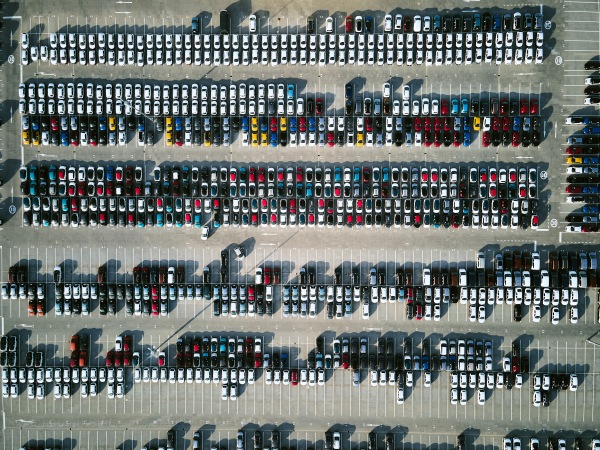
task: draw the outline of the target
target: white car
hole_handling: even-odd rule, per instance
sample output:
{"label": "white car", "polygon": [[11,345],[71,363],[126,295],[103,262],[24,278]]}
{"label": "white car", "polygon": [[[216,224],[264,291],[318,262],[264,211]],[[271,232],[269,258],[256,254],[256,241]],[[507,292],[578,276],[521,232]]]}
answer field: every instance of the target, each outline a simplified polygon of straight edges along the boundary
{"label": "white car", "polygon": [[533,406],[536,407],[540,407],[541,405],[541,393],[539,390],[535,390],[533,393],[532,400]]}
{"label": "white car", "polygon": [[554,325],[558,325],[560,318],[560,313],[558,305],[551,308],[551,323]]}
{"label": "white car", "polygon": [[570,374],[570,378],[569,389],[572,391],[577,391],[578,385],[578,378],[576,374]]}

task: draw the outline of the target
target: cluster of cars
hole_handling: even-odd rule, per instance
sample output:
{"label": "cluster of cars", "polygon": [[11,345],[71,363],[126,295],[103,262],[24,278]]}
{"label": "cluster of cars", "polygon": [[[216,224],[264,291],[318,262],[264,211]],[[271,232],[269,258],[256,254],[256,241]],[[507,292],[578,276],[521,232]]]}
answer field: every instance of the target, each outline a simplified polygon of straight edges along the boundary
{"label": "cluster of cars", "polygon": [[176,300],[199,300],[207,297],[203,292],[210,292],[210,272],[207,267],[204,272],[206,283],[186,284],[184,278],[185,272],[183,268],[167,267],[161,268],[135,267],[133,273],[133,283],[108,283],[106,267],[102,265],[98,270],[98,283],[65,283],[58,274],[60,267],[55,268],[55,302],[57,315],[68,315],[75,314],[88,315],[98,300],[100,315],[115,315],[118,310],[118,305],[124,302],[126,315],[144,316],[167,316],[169,308],[168,302]]}
{"label": "cluster of cars", "polygon": [[452,340],[447,348],[442,348],[442,354],[448,353],[450,359],[455,361],[455,369],[450,374],[450,400],[452,405],[466,405],[468,400],[468,388],[476,390],[477,400],[478,405],[484,405],[486,398],[486,390],[501,389],[512,389],[513,386],[519,389],[523,386],[523,373],[529,373],[529,359],[521,354],[519,343],[515,340],[512,344],[512,354],[501,358],[502,370],[495,373],[492,369],[492,360],[493,350],[490,342],[486,341],[467,339],[458,341],[458,347]]}
{"label": "cluster of cars", "polygon": [[297,378],[288,369],[287,353],[274,352],[272,356],[268,353],[263,354],[262,339],[249,337],[233,337],[197,336],[177,339],[176,344],[177,353],[174,366],[169,365],[166,353],[162,350],[158,355],[158,366],[134,367],[134,383],[146,382],[195,383],[222,383],[222,400],[237,400],[238,385],[255,384],[255,368],[264,368],[268,371],[278,370],[282,374],[280,369],[284,369],[285,374],[284,383],[288,384]]}
{"label": "cluster of cars", "polygon": [[18,337],[14,335],[2,335],[0,338],[0,366],[6,367],[10,367],[15,368],[18,364]]}
{"label": "cluster of cars", "polygon": [[522,228],[539,227],[537,168],[512,165],[500,167],[480,165],[440,166],[360,166],[275,167],[271,166],[229,167],[157,167],[152,174],[152,181],[145,180],[142,167],[84,166],[32,166],[20,169],[21,191],[25,196],[23,206],[24,226],[117,226],[143,227],[157,226],[202,228],[202,238],[208,238],[209,230],[202,221],[209,218],[213,227],[285,226],[352,227],[421,227]]}
{"label": "cluster of cars", "polygon": [[264,65],[367,65],[428,65],[488,63],[522,64],[541,63],[543,58],[542,14],[514,12],[503,15],[484,13],[427,16],[385,15],[383,33],[375,33],[373,19],[369,16],[348,16],[345,20],[345,33],[336,33],[334,19],[328,16],[325,21],[325,34],[316,34],[316,23],[313,17],[307,18],[306,33],[294,34],[283,33],[257,34],[257,15],[249,16],[249,34],[229,34],[229,25],[218,34],[198,34],[198,18],[192,24],[192,33],[161,34],[107,33],[50,33],[48,45],[32,45],[28,32],[21,35],[21,65],[39,61],[54,65],[63,64],[128,66],[219,65],[233,66]]}
{"label": "cluster of cars", "polygon": [[155,133],[147,128],[149,120],[157,132],[164,132],[166,145],[229,146],[234,139],[234,133],[241,133],[241,146],[358,146],[470,146],[473,139],[472,132],[482,130],[483,145],[538,146],[541,139],[540,130],[539,103],[538,99],[499,97],[480,99],[476,96],[438,100],[427,97],[412,99],[409,85],[402,87],[402,100],[394,99],[391,83],[383,83],[383,97],[355,96],[353,84],[346,85],[344,116],[326,116],[326,106],[322,98],[297,95],[295,84],[200,84],[141,84],[47,83],[23,83],[19,87],[23,145],[91,146],[126,145],[129,132],[137,132],[138,145],[154,145]]}
{"label": "cluster of cars", "polygon": [[532,402],[534,407],[549,406],[550,400],[550,391],[555,389],[558,390],[569,390],[573,392],[577,391],[579,383],[577,374],[537,373],[533,375],[533,387]]}
{"label": "cluster of cars", "polygon": [[[588,96],[584,100],[583,105],[595,105],[600,104],[600,86],[598,86],[600,83],[600,77],[596,74],[594,74],[584,79],[584,84],[587,86],[584,90],[584,94]],[[600,61],[596,60],[592,60],[587,62],[584,66],[584,70],[598,70],[600,67]]]}
{"label": "cluster of cars", "polygon": [[568,232],[596,232],[600,230],[600,216],[599,212],[600,196],[600,176],[599,172],[600,154],[599,145],[600,125],[600,118],[584,116],[570,116],[565,119],[565,124],[583,126],[583,136],[573,136],[569,138],[571,146],[566,149],[567,157],[566,161],[567,167],[567,202],[572,203],[583,204],[581,207],[567,215],[565,219],[569,224],[564,228]]}

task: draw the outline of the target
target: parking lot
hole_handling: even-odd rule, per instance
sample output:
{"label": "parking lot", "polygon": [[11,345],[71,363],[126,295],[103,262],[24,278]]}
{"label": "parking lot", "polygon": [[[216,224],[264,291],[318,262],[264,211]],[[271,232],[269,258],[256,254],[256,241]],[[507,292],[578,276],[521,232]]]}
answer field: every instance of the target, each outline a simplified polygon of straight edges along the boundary
{"label": "parking lot", "polygon": [[[521,321],[515,321],[515,301],[485,303],[485,320],[475,320],[474,307],[481,299],[465,287],[465,301],[441,303],[438,314],[407,318],[407,301],[370,301],[366,318],[361,301],[351,302],[349,316],[328,318],[328,302],[316,301],[315,316],[285,313],[284,286],[303,286],[301,269],[315,268],[315,286],[354,286],[353,268],[361,274],[359,284],[371,292],[370,268],[385,269],[385,282],[375,285],[376,292],[402,285],[394,279],[397,268],[413,270],[415,295],[424,293],[422,270],[473,268],[481,251],[492,274],[497,252],[539,253],[544,271],[553,251],[599,252],[595,233],[564,232],[584,205],[570,203],[565,188],[583,178],[567,181],[567,155],[567,138],[582,135],[583,126],[564,125],[566,116],[598,116],[597,105],[584,106],[584,64],[598,55],[598,6],[581,1],[505,5],[487,10],[484,5],[452,1],[441,10],[429,1],[409,10],[384,0],[368,11],[355,0],[327,10],[317,3],[217,2],[207,11],[187,1],[174,4],[65,2],[60,4],[31,1],[3,5],[0,93],[5,99],[0,108],[0,215],[4,240],[0,248],[0,281],[7,284],[12,266],[27,267],[28,281],[45,287],[44,315],[29,315],[27,298],[0,300],[1,334],[18,337],[18,368],[24,369],[27,351],[43,352],[45,368],[72,366],[71,335],[89,335],[88,367],[104,368],[118,336],[132,336],[134,352],[140,352],[139,369],[159,369],[161,352],[166,352],[165,369],[182,367],[178,338],[224,337],[262,339],[262,353],[286,354],[289,370],[312,370],[316,337],[323,336],[326,356],[335,353],[334,339],[368,338],[368,353],[382,365],[378,338],[389,339],[396,357],[427,354],[423,342],[430,342],[432,355],[441,355],[441,340],[491,341],[492,368],[465,369],[458,389],[467,401],[452,403],[452,370],[423,369],[401,368],[380,367],[374,384],[371,359],[359,370],[358,386],[353,385],[353,368],[324,368],[324,383],[277,383],[278,368],[256,367],[254,384],[237,382],[237,398],[223,399],[223,382],[135,381],[136,367],[124,366],[123,394],[109,398],[109,383],[99,381],[97,396],[82,397],[82,383],[70,382],[70,396],[55,398],[54,381],[3,383],[18,386],[18,396],[2,396],[3,440],[5,447],[116,448],[238,448],[237,431],[245,431],[248,449],[255,429],[281,431],[280,448],[331,450],[325,431],[341,431],[341,449],[383,449],[386,432],[394,435],[384,448],[507,448],[503,438],[519,436],[527,449],[534,435],[548,449],[547,438],[583,438],[584,448],[599,434],[595,393],[600,382],[597,332],[599,308],[597,287],[562,287],[569,269],[547,291],[556,297],[540,307],[541,320],[534,319],[534,301],[522,304]],[[118,300],[115,314],[104,315],[95,299],[88,315],[57,315],[53,269],[61,266],[65,283],[98,283],[98,268],[105,264],[109,286],[135,282],[134,268],[183,268],[183,282],[143,282],[144,286],[157,285],[203,285],[203,268],[211,267],[211,285],[256,287],[256,269],[279,268],[282,281],[274,287],[273,314],[215,315],[215,299],[166,300],[165,315],[128,314],[126,301]],[[59,182],[49,195],[38,191],[40,179],[26,181],[24,196],[20,166],[51,167],[131,167],[134,184],[117,186],[124,200],[136,199],[132,219],[115,208],[113,228],[87,210],[91,198],[107,198],[108,179],[93,178],[94,195],[68,192],[70,179],[65,178],[67,223],[51,208],[62,208]],[[493,213],[449,209],[447,223],[441,211],[437,230],[433,198],[445,199],[437,171],[475,167],[472,179],[454,193],[448,180],[448,194],[474,207],[495,188],[489,171],[515,168],[515,187],[499,188],[499,198],[516,198],[517,211],[503,204],[494,228]],[[216,196],[188,183],[182,195],[158,182],[137,193],[137,166],[146,181],[177,167],[208,169],[217,169]],[[311,225],[307,180],[298,180],[296,168],[341,168],[338,189],[333,171],[331,214],[326,204],[321,227],[317,201]],[[481,405],[474,374],[508,378],[503,357],[510,356],[513,340],[520,344],[520,356],[528,358],[522,386],[485,386]],[[281,187],[264,183],[264,195],[244,197],[240,168],[288,170],[294,180]],[[533,406],[535,375],[577,374],[578,389],[543,389],[550,406]],[[277,198],[263,224],[259,205],[256,220],[236,213],[234,199]],[[157,212],[146,209],[159,199],[182,199],[182,215],[159,227]],[[230,51],[198,49],[196,39],[226,46],[218,12],[225,7],[230,12]],[[392,168],[417,168],[417,180],[406,180],[409,204],[395,210],[393,182],[397,182],[397,200],[403,200],[403,175]],[[484,24],[487,13],[501,21],[489,46],[484,29],[478,46],[477,13]],[[403,376],[415,372],[412,388],[405,382],[403,402],[398,402],[398,383],[381,382],[383,374]],[[390,170],[389,194],[369,176],[375,168]],[[219,206],[202,204],[197,219],[192,205],[188,222],[185,199],[217,200]],[[76,92],[59,106],[59,92],[48,92],[50,82],[55,90],[72,82]],[[301,42],[311,16],[318,34],[308,33],[304,65]],[[28,384],[43,385],[46,393],[39,399],[28,399]],[[577,295],[578,323],[570,323],[569,295]],[[77,84],[105,87],[99,100],[97,91],[77,93]],[[226,281],[220,273],[223,250],[230,254]],[[354,168],[371,170],[367,179],[353,182]],[[27,65],[22,64],[22,33],[28,33]],[[127,108],[144,118],[129,129]],[[597,168],[595,161],[572,160],[569,166]],[[518,168],[534,169],[536,177],[520,180]],[[525,14],[542,15],[528,33]],[[354,33],[358,18],[375,33]],[[424,199],[431,200],[432,214],[418,211]],[[336,188],[345,203],[338,222]],[[371,430],[378,432],[376,447],[366,443]],[[248,54],[233,47],[248,37]],[[247,256],[238,261],[233,250],[240,244]],[[26,100],[27,124],[19,110],[19,100]],[[210,225],[208,240],[202,240],[200,225]],[[372,214],[356,199],[372,200]],[[261,47],[253,62],[252,36]],[[177,443],[167,442],[167,431],[174,429]],[[264,448],[277,448],[266,432]],[[406,337],[413,339],[411,352],[402,347]],[[417,24],[410,20],[421,15],[422,43]],[[191,32],[194,17],[198,18],[199,35]],[[558,324],[552,325],[553,308],[558,307]],[[66,63],[60,62],[63,33]],[[524,129],[524,119],[532,117],[531,130]],[[257,115],[256,147],[252,126]],[[200,88],[194,105],[194,84]]]}

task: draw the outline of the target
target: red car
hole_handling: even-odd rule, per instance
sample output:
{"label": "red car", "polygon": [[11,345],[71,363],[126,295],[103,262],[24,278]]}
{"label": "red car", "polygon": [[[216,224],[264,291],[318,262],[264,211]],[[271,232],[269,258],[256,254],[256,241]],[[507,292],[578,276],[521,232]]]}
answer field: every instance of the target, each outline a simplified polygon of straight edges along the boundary
{"label": "red car", "polygon": [[512,145],[513,147],[517,147],[520,143],[520,136],[518,132],[513,132],[512,141]]}
{"label": "red car", "polygon": [[583,189],[583,187],[581,186],[570,185],[566,187],[565,191],[568,193],[582,193]]}
{"label": "red car", "polygon": [[420,117],[416,117],[413,119],[413,123],[415,131],[417,132],[421,131],[422,127],[421,119]]}
{"label": "red car", "polygon": [[161,367],[163,367],[165,365],[166,359],[165,355],[162,351],[159,355],[158,361],[158,365]]}
{"label": "red car", "polygon": [[[306,132],[306,118],[302,117],[299,120],[299,128],[300,132]],[[263,177],[263,183],[264,181],[264,176]],[[264,175],[264,170],[263,169],[263,173]]]}
{"label": "red car", "polygon": [[[271,122],[270,127],[271,131],[277,131],[277,119],[273,117],[272,119],[271,117]],[[235,181],[234,179],[230,181]],[[234,177],[233,173],[232,176],[233,177]]]}
{"label": "red car", "polygon": [[527,100],[523,99],[520,102],[520,114],[523,115],[528,115],[529,113],[529,103]]}
{"label": "red car", "polygon": [[123,348],[124,352],[131,352],[132,348],[132,337],[129,335],[125,335],[123,339]]}
{"label": "red car", "polygon": [[446,116],[449,115],[449,101],[447,100],[442,100],[441,113],[441,114]]}
{"label": "red car", "polygon": [[298,385],[298,373],[297,369],[292,369],[290,372],[291,385],[296,386]]}
{"label": "red car", "polygon": [[538,100],[534,99],[533,98],[530,102],[530,108],[529,113],[532,115],[534,115],[538,113],[539,111],[539,104]]}
{"label": "red car", "polygon": [[334,136],[333,132],[328,132],[327,143],[329,147],[333,147],[335,143]]}
{"label": "red car", "polygon": [[491,136],[489,131],[485,131],[483,134],[482,139],[482,143],[484,147],[489,147],[491,143]]}
{"label": "red car", "polygon": [[425,131],[431,131],[431,119],[428,117],[427,116],[424,120],[424,127]]}
{"label": "red car", "polygon": [[350,33],[352,32],[354,27],[353,22],[353,20],[351,16],[347,16],[345,20],[345,23],[346,33]]}
{"label": "red car", "polygon": [[439,131],[441,131],[442,127],[442,123],[441,118],[437,117],[435,117],[434,122],[434,128],[436,132]]}
{"label": "red car", "polygon": [[303,176],[304,172],[302,168],[300,167],[298,167],[296,171],[296,181],[298,182],[302,182],[303,180]]}
{"label": "red car", "polygon": [[415,317],[417,320],[421,320],[422,318],[422,310],[423,308],[421,304],[417,304],[416,307],[416,312]]}
{"label": "red car", "polygon": [[459,131],[455,131],[453,137],[453,145],[456,147],[460,146],[461,142],[461,138],[460,133]]}
{"label": "red car", "polygon": [[321,98],[317,98],[316,101],[316,106],[315,111],[316,109],[316,114],[320,114],[319,115],[323,114],[324,110],[324,106],[323,99]]}

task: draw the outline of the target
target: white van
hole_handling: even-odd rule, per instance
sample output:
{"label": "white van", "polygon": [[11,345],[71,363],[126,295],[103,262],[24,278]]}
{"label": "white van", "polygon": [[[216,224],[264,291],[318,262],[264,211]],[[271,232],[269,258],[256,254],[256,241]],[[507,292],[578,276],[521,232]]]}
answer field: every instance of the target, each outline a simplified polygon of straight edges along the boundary
{"label": "white van", "polygon": [[478,252],[477,254],[476,263],[477,269],[485,269],[485,254],[482,252]]}

